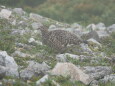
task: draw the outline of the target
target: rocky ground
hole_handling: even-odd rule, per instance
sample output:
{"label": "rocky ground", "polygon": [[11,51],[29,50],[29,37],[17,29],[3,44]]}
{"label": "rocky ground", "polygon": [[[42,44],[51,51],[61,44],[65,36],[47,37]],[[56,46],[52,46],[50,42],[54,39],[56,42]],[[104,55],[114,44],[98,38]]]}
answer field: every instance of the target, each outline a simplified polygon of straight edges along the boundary
{"label": "rocky ground", "polygon": [[[95,24],[91,24],[87,26],[82,26],[76,23],[69,25],[71,24],[66,24],[47,18],[46,18],[34,13],[28,13],[23,10],[24,9],[18,8],[7,8],[4,6],[0,6],[0,86],[87,86],[85,85],[93,86],[115,86],[115,24],[114,24],[110,26],[105,26],[105,24],[101,23]],[[61,54],[59,53],[55,53],[51,48],[47,46],[42,44],[41,33],[37,28],[39,27],[39,23],[43,23],[42,24],[47,26],[49,31],[60,29],[66,30],[71,32],[82,37],[83,39],[88,41],[88,44],[81,43],[80,45],[74,45],[68,46],[68,48],[65,53]]]}

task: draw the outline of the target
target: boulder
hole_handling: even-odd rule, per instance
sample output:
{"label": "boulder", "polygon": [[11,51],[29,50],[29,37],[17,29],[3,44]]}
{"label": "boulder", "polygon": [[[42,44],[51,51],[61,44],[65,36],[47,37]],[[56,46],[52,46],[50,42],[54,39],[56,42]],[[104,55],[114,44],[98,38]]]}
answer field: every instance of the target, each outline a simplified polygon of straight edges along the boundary
{"label": "boulder", "polygon": [[0,58],[1,58],[5,59],[1,61],[4,61],[0,63],[2,63],[2,66],[6,67],[7,71],[6,72],[6,76],[14,76],[18,77],[19,73],[18,75],[18,66],[13,57],[9,56],[6,51],[0,51]]}
{"label": "boulder", "polygon": [[85,66],[87,67],[83,67],[83,71],[87,74],[91,76],[93,78],[97,80],[103,78],[103,77],[112,73],[112,68],[107,66],[95,66],[97,67]]}
{"label": "boulder", "polygon": [[50,73],[53,75],[61,75],[65,77],[70,76],[72,81],[80,81],[84,83],[86,85],[87,85],[94,79],[90,78],[90,76],[86,74],[81,70],[73,64],[71,63],[57,63],[55,67],[52,69]]}
{"label": "boulder", "polygon": [[46,71],[48,71],[50,67],[44,62],[41,64],[36,62],[30,61],[29,64],[29,66],[23,70],[20,71],[20,77],[25,80],[31,79],[33,76],[37,77],[38,75],[42,73],[44,75]]}
{"label": "boulder", "polygon": [[9,19],[12,13],[12,11],[6,9],[2,9],[0,13],[0,17],[7,19]]}
{"label": "boulder", "polygon": [[115,84],[115,74],[112,74],[104,76],[104,78],[99,80],[100,82],[105,83],[110,82]]}

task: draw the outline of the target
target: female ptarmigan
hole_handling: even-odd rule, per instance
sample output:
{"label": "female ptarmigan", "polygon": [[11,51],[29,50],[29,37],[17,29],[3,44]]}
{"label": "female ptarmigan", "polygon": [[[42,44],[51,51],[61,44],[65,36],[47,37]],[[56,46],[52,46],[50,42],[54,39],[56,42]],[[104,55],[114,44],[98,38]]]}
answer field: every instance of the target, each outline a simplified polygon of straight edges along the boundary
{"label": "female ptarmigan", "polygon": [[83,42],[83,40],[78,36],[77,36],[74,34],[68,31],[62,30],[58,30],[48,31],[48,29],[44,26],[40,26],[42,27],[37,28],[41,30],[42,36],[43,44],[47,45],[52,48],[56,50],[61,53],[63,53],[66,48],[67,45],[69,44],[73,44],[77,45]]}

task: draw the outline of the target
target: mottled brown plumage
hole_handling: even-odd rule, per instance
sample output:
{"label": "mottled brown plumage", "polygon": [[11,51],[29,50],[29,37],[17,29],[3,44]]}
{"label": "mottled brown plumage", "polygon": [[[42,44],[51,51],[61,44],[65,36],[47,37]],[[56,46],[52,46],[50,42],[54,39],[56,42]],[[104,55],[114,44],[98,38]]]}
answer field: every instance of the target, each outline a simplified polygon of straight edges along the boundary
{"label": "mottled brown plumage", "polygon": [[57,30],[51,31],[49,32],[47,28],[43,26],[39,28],[41,30],[42,36],[43,44],[50,46],[52,48],[53,48],[59,52],[64,52],[64,51],[66,48],[68,44],[73,44],[77,45],[82,42],[83,42],[81,38],[78,36],[77,36],[74,34],[68,31],[62,30]]}

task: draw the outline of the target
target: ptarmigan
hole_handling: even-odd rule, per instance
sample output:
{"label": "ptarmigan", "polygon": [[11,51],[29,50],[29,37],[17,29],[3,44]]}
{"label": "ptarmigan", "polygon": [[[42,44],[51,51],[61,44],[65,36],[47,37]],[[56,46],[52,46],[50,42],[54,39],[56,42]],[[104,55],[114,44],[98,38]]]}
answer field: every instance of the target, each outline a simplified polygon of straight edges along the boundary
{"label": "ptarmigan", "polygon": [[62,30],[58,30],[48,31],[48,30],[45,26],[41,26],[37,29],[41,29],[40,30],[42,34],[42,40],[43,44],[47,45],[52,48],[61,53],[63,53],[67,47],[68,44],[73,44],[77,45],[83,42],[85,42],[78,36],[77,36],[74,34],[68,31]]}

